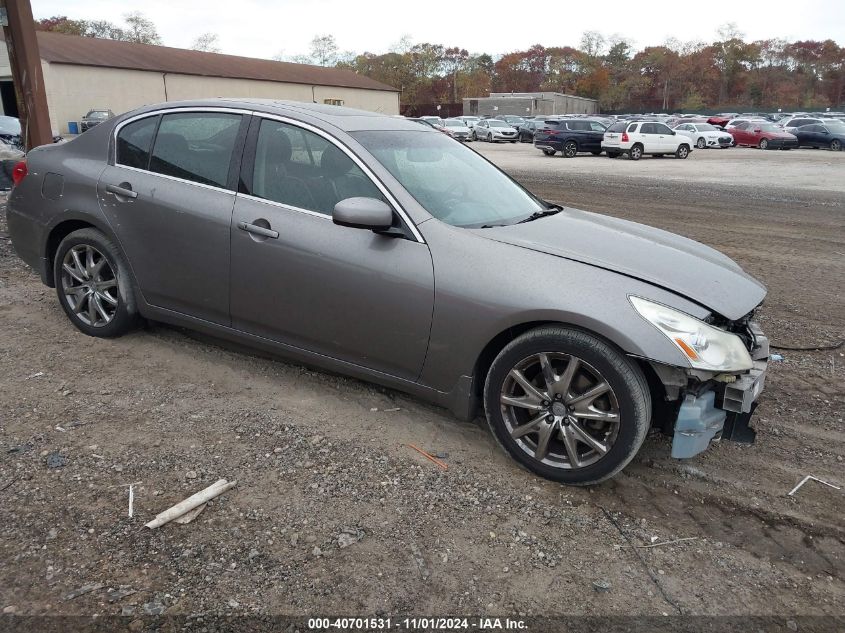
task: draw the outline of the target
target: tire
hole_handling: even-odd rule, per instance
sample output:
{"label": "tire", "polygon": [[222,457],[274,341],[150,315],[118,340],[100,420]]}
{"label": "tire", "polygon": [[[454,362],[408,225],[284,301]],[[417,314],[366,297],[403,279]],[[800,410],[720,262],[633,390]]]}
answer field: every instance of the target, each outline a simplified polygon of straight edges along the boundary
{"label": "tire", "polygon": [[[105,338],[117,337],[134,329],[139,321],[129,268],[123,255],[110,239],[97,229],[87,228],[72,232],[62,240],[56,252],[53,264],[56,289],[60,304],[75,327],[89,336]],[[77,261],[83,264],[83,271],[78,267]],[[65,263],[76,273],[71,274]],[[98,265],[98,273],[91,274]],[[86,259],[90,252],[92,260]],[[78,289],[69,293],[70,288]]]}
{"label": "tire", "polygon": [[551,149],[543,149],[542,152],[547,156],[554,156],[556,152],[555,150]]}
{"label": "tire", "polygon": [[838,139],[833,139],[830,144],[830,150],[835,151],[841,151],[842,149],[842,142]]}
{"label": "tire", "polygon": [[566,158],[572,158],[576,156],[578,151],[578,147],[576,142],[572,140],[565,142],[562,148],[562,155]]}
{"label": "tire", "polygon": [[487,138],[487,142],[492,143],[494,142],[492,133],[490,133]]}
{"label": "tire", "polygon": [[767,150],[769,145],[769,143],[767,139],[764,138],[760,140],[759,145],[759,149],[763,150]]}
{"label": "tire", "polygon": [[690,150],[689,146],[685,144],[681,144],[677,149],[675,154],[676,158],[681,159],[685,159],[689,156]]}
{"label": "tire", "polygon": [[606,154],[608,158],[613,159],[617,158],[619,155],[619,153],[617,152],[607,152],[607,154]]}
{"label": "tire", "polygon": [[698,139],[696,143],[696,147],[699,149],[705,149],[706,147],[706,141],[703,137]]}
{"label": "tire", "polygon": [[597,151],[591,151],[591,153],[592,155],[597,156],[601,155],[601,150]]}
{"label": "tire", "polygon": [[638,161],[643,155],[643,148],[641,144],[636,144],[631,147],[628,153],[631,160]]}
{"label": "tire", "polygon": [[471,134],[471,139],[472,141],[476,141],[478,140],[477,137],[475,130],[473,130]]}
{"label": "tire", "polygon": [[[651,397],[645,377],[635,363],[605,341],[584,331],[558,326],[545,326],[530,331],[511,341],[495,359],[485,380],[484,401],[488,424],[497,442],[519,463],[535,474],[554,481],[575,485],[595,484],[614,476],[632,460],[642,445],[650,424]],[[501,402],[504,396],[517,403],[533,400],[511,371],[516,370],[536,388],[539,395],[549,397],[551,393],[539,368],[543,363],[533,361],[545,356],[558,387],[564,392],[561,399],[542,400],[544,409],[539,412]],[[579,419],[577,405],[569,406],[566,402],[582,396],[602,383],[609,388],[580,405],[588,414],[603,413],[609,417],[603,421]],[[578,362],[574,379],[564,388],[567,370],[575,358]],[[549,432],[546,453],[541,446],[541,429]],[[595,444],[584,442],[581,433],[587,433]],[[523,433],[514,438],[514,430],[536,428]],[[573,468],[573,450],[577,467]],[[596,444],[603,446],[601,453]]]}

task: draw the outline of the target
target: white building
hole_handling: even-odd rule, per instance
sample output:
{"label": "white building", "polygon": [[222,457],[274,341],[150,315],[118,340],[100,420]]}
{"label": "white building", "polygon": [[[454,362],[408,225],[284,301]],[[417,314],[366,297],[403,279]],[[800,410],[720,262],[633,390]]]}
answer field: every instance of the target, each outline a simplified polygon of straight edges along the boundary
{"label": "white building", "polygon": [[[61,133],[68,133],[68,123],[78,121],[92,108],[110,109],[117,114],[148,104],[197,98],[232,97],[273,98],[340,105],[391,114],[399,114],[399,90],[348,70],[251,58],[103,39],[80,37],[51,32],[38,32],[37,36],[52,127]],[[17,109],[6,47],[0,48],[0,100],[4,114],[17,116]]]}

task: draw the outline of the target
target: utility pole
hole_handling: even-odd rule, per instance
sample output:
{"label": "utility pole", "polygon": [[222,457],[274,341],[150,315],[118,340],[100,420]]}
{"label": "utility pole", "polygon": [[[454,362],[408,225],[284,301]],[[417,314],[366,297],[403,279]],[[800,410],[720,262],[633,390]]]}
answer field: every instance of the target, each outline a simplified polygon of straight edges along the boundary
{"label": "utility pole", "polygon": [[0,0],[0,15],[11,67],[18,106],[24,144],[27,151],[37,146],[52,143],[52,134],[42,70],[30,0]]}

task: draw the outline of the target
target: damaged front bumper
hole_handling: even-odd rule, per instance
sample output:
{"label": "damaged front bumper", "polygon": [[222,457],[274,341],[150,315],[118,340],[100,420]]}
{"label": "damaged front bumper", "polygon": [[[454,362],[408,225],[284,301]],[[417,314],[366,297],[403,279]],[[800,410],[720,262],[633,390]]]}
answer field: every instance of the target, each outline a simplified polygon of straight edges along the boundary
{"label": "damaged front bumper", "polygon": [[769,354],[769,341],[757,324],[750,321],[747,325],[753,368],[741,374],[722,374],[706,376],[694,371],[684,372],[683,379],[664,369],[658,372],[666,387],[668,394],[675,393],[679,403],[672,430],[673,438],[671,455],[675,458],[690,458],[705,450],[713,440],[724,439],[752,444],[757,433],[748,425],[764,386]]}

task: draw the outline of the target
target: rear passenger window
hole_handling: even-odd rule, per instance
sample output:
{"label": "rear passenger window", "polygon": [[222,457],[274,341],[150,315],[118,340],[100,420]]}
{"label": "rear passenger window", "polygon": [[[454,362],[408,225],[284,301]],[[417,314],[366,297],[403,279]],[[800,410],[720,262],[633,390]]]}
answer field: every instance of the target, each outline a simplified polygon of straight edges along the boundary
{"label": "rear passenger window", "polygon": [[226,113],[192,113],[167,114],[163,116],[155,141],[149,168],[153,172],[213,186],[226,187],[230,164],[242,115]]}
{"label": "rear passenger window", "polygon": [[632,125],[628,127],[627,132],[633,133],[636,132],[639,124],[632,124]]}
{"label": "rear passenger window", "polygon": [[147,169],[150,155],[150,147],[158,120],[158,116],[151,116],[128,124],[122,127],[117,136],[116,151],[116,164],[143,169]]}
{"label": "rear passenger window", "polygon": [[367,197],[385,200],[379,190],[347,154],[324,138],[312,132],[274,120],[264,119],[260,125],[257,139],[251,193],[255,196],[294,207],[331,215],[337,202],[352,197]]}
{"label": "rear passenger window", "polygon": [[641,129],[641,134],[655,134],[657,133],[655,125],[650,123],[643,123]]}

